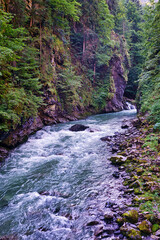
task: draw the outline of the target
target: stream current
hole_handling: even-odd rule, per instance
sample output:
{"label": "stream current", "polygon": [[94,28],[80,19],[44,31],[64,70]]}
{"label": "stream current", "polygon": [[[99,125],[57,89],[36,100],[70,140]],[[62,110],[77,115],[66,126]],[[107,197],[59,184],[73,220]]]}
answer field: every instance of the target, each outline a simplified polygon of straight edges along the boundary
{"label": "stream current", "polygon": [[[117,170],[107,159],[111,154],[106,143],[100,140],[101,137],[110,136],[117,132],[124,132],[121,128],[121,124],[124,119],[129,119],[134,118],[136,114],[136,109],[116,113],[102,114],[89,117],[83,120],[50,126],[47,126],[30,137],[28,141],[11,152],[5,163],[0,170],[0,236],[16,235],[17,239],[30,240],[89,240],[94,239],[94,230],[93,226],[87,226],[87,223],[101,218],[105,209],[106,202],[111,200],[119,205],[124,203],[118,188],[120,181],[112,176],[113,172]],[[91,132],[87,129],[82,132],[72,132],[68,129],[73,125],[78,123],[89,126],[95,132]]]}

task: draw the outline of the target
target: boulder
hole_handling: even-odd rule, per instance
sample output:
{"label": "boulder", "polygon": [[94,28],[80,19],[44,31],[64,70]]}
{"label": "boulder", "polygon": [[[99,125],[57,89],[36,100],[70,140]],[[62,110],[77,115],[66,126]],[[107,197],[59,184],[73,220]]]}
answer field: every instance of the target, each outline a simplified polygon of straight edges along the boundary
{"label": "boulder", "polygon": [[100,138],[101,141],[109,141],[110,142],[112,138],[109,136],[104,137]]}
{"label": "boulder", "polygon": [[130,123],[126,120],[125,119],[122,123],[122,124],[121,128],[124,129],[125,129],[130,127]]}
{"label": "boulder", "polygon": [[144,234],[149,235],[151,232],[151,228],[152,224],[147,220],[145,220],[139,224],[138,227],[140,231]]}
{"label": "boulder", "polygon": [[112,175],[114,176],[112,177],[119,178],[120,174],[119,172],[115,171],[114,172]]}
{"label": "boulder", "polygon": [[88,128],[90,127],[86,126],[85,126],[81,124],[77,124],[73,125],[73,126],[69,128],[69,130],[74,132],[83,131],[87,129]]}
{"label": "boulder", "polygon": [[103,225],[101,225],[97,226],[97,228],[95,230],[94,235],[97,236],[98,236],[103,233]]}
{"label": "boulder", "polygon": [[5,148],[0,146],[0,161],[7,157],[9,153],[9,151]]}
{"label": "boulder", "polygon": [[104,215],[104,219],[107,221],[113,221],[113,220],[115,213],[113,212],[105,212]]}
{"label": "boulder", "polygon": [[138,212],[135,210],[131,210],[123,214],[123,216],[126,220],[127,221],[131,223],[137,223],[138,221]]}
{"label": "boulder", "polygon": [[119,155],[115,155],[117,156],[112,156],[110,159],[110,160],[112,163],[112,164],[117,166],[118,164],[118,166],[124,164],[126,161],[126,157]]}
{"label": "boulder", "polygon": [[125,224],[120,228],[120,229],[123,234],[124,235],[128,238],[126,239],[137,240],[141,240],[142,238],[140,231],[133,228]]}

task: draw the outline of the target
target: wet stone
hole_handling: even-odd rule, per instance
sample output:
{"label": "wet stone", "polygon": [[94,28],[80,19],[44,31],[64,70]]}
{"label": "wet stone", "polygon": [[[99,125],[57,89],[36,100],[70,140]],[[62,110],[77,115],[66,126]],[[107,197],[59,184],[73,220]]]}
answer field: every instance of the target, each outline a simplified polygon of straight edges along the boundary
{"label": "wet stone", "polygon": [[121,231],[120,233],[120,230],[116,230],[118,231],[114,231],[114,235],[117,236],[115,235],[120,235]]}
{"label": "wet stone", "polygon": [[73,126],[69,128],[69,130],[74,132],[83,131],[87,129],[88,128],[90,127],[86,126],[85,126],[81,124],[77,124],[73,125]]}
{"label": "wet stone", "polygon": [[112,138],[109,136],[104,137],[100,138],[101,141],[111,141]]}
{"label": "wet stone", "polygon": [[118,178],[120,177],[120,173],[116,171],[114,171],[113,175],[112,173],[113,177]]}
{"label": "wet stone", "polygon": [[108,234],[112,234],[115,230],[115,229],[114,225],[110,225],[112,224],[108,225],[104,227],[104,231],[108,233]]}
{"label": "wet stone", "polygon": [[108,208],[114,207],[112,206],[116,204],[115,203],[109,200],[107,201],[106,202],[105,207]]}
{"label": "wet stone", "polygon": [[94,232],[94,235],[97,236],[99,236],[102,232],[103,234],[103,225],[100,225],[99,227],[98,225]]}
{"label": "wet stone", "polygon": [[100,224],[98,223],[100,222],[96,220],[92,220],[90,221],[85,225],[88,226],[92,226]]}
{"label": "wet stone", "polygon": [[155,235],[160,237],[160,230],[159,230],[155,232]]}

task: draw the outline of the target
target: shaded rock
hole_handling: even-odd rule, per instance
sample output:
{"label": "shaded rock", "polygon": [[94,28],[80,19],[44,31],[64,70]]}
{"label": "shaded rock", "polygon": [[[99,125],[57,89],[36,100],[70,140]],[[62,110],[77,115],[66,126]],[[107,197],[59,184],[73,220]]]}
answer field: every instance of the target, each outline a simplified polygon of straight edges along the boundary
{"label": "shaded rock", "polygon": [[70,131],[78,132],[79,131],[83,131],[88,128],[90,127],[86,126],[85,126],[81,124],[76,124],[69,128]]}
{"label": "shaded rock", "polygon": [[138,221],[138,212],[135,210],[131,210],[123,214],[123,217],[127,220],[125,221],[129,221],[131,223],[137,223]]}
{"label": "shaded rock", "polygon": [[147,220],[145,220],[139,224],[138,227],[140,231],[144,234],[149,235],[151,232],[151,228],[152,224]]}
{"label": "shaded rock", "polygon": [[[125,69],[128,68],[129,67],[128,62],[128,58],[126,54],[124,52],[125,59],[124,64],[125,68],[123,66],[121,57],[115,54],[113,56],[110,62],[111,74],[113,78],[114,84],[114,88],[115,88],[113,97],[108,101],[107,102],[105,109],[106,112],[113,112],[120,111],[124,109],[123,98],[124,92],[126,85],[127,81],[125,78]],[[116,37],[117,39],[117,36]]]}
{"label": "shaded rock", "polygon": [[94,232],[94,235],[97,236],[103,233],[103,225],[100,225],[99,227],[98,225]]}
{"label": "shaded rock", "polygon": [[121,226],[124,224],[124,218],[120,217],[116,219],[116,221],[120,227]]}
{"label": "shaded rock", "polygon": [[113,225],[110,224],[106,226],[105,225],[104,231],[108,233],[108,234],[112,234],[115,230],[115,226],[112,224]]}
{"label": "shaded rock", "polygon": [[141,240],[142,238],[140,231],[137,230],[125,224],[120,228],[120,230],[123,234],[123,235],[127,237],[127,239],[136,240]]}
{"label": "shaded rock", "polygon": [[118,152],[119,148],[118,150],[118,147],[114,146],[113,148],[112,146],[112,153],[114,153]]}
{"label": "shaded rock", "polygon": [[104,220],[108,223],[112,222],[115,214],[114,212],[105,212],[104,215]]}
{"label": "shaded rock", "polygon": [[140,187],[140,182],[137,180],[135,181],[129,185],[131,186],[129,187],[138,188]]}
{"label": "shaded rock", "polygon": [[0,161],[7,157],[9,153],[9,152],[6,148],[2,147],[0,147]]}
{"label": "shaded rock", "polygon": [[126,157],[119,155],[115,155],[117,156],[112,156],[110,159],[110,160],[114,166],[115,165],[118,166],[124,164],[126,161]]}
{"label": "shaded rock", "polygon": [[130,127],[130,123],[126,120],[125,119],[122,123],[121,128],[124,129],[129,128]]}
{"label": "shaded rock", "polygon": [[31,118],[26,121],[22,126],[18,126],[16,129],[16,130],[9,132],[2,141],[2,145],[9,148],[13,148],[17,146],[18,144],[23,143],[26,141],[27,141],[29,135],[34,133],[39,130],[44,126],[40,117],[36,117],[38,118]]}
{"label": "shaded rock", "polygon": [[47,191],[43,191],[38,193],[41,195],[48,196],[52,195],[51,194],[51,193]]}
{"label": "shaded rock", "polygon": [[114,176],[112,177],[119,178],[120,174],[119,172],[115,171],[114,172],[112,175]]}
{"label": "shaded rock", "polygon": [[105,205],[106,208],[111,208],[115,203],[111,201],[108,200]]}
{"label": "shaded rock", "polygon": [[100,140],[105,141],[111,141],[112,138],[109,136],[104,137],[100,138]]}
{"label": "shaded rock", "polygon": [[88,226],[92,226],[100,224],[101,223],[97,220],[93,220],[95,219],[91,220],[85,225]]}
{"label": "shaded rock", "polygon": [[137,118],[137,119],[132,120],[132,125],[137,128],[140,127],[141,123],[142,123],[140,119]]}

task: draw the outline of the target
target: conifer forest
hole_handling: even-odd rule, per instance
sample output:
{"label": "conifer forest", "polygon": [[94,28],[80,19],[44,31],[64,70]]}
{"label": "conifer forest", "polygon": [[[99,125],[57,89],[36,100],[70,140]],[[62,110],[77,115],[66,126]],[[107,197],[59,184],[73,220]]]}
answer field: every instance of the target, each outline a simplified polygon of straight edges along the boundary
{"label": "conifer forest", "polygon": [[90,240],[109,239],[160,240],[160,0],[0,0],[0,186],[0,240]]}

